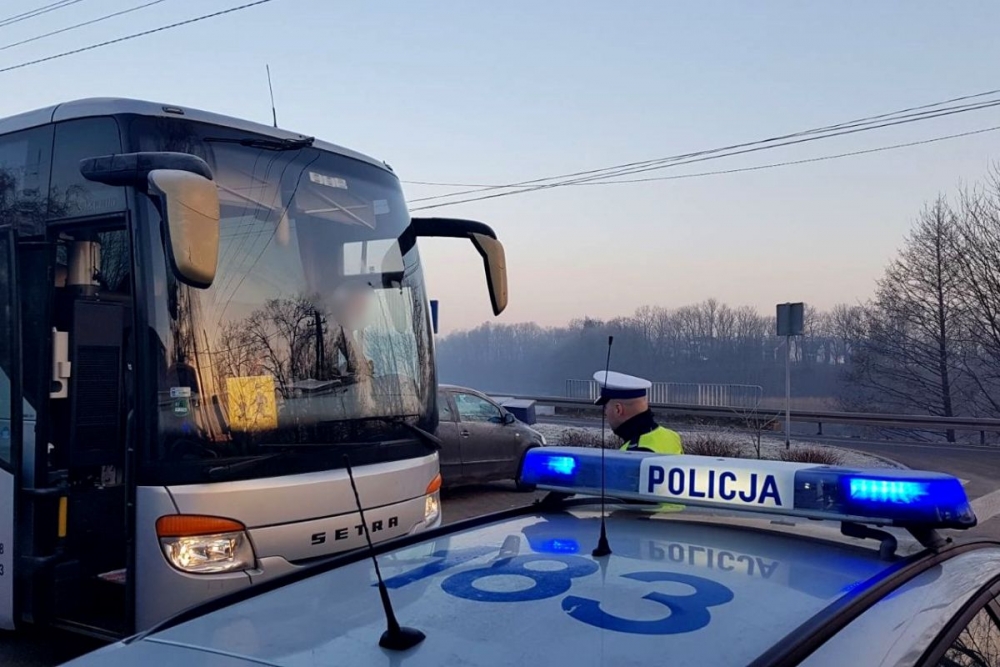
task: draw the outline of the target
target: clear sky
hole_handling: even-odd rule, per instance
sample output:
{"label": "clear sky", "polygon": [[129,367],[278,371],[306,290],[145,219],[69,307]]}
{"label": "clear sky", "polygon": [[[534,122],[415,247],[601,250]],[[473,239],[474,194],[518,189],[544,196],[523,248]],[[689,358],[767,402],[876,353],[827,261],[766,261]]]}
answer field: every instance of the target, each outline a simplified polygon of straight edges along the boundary
{"label": "clear sky", "polygon": [[[276,0],[261,7],[0,75],[0,116],[79,97],[124,96],[181,104],[270,123],[265,64],[271,65],[280,125],[384,158],[404,180],[505,183],[728,145],[996,88],[1000,88],[1000,2],[719,2],[512,0],[506,2]],[[574,317],[626,315],[642,304],[680,306],[710,297],[771,311],[775,302],[801,299],[821,307],[864,299],[925,202],[982,179],[998,155],[999,132],[866,156],[738,174],[640,184],[568,187],[438,209],[434,213],[480,219],[494,226],[507,249],[511,302],[499,321],[561,324]],[[491,318],[480,260],[473,248],[453,240],[421,241],[432,298],[440,299],[443,331],[474,326]],[[876,147],[1000,125],[1000,109],[989,110],[660,172],[664,175],[748,166]],[[238,0],[167,0],[147,9],[32,44],[0,50],[0,68],[242,3]],[[30,20],[2,26],[6,16],[51,3],[47,0],[0,3],[0,46],[149,0],[85,0]],[[409,199],[448,192],[446,188],[406,185]]]}

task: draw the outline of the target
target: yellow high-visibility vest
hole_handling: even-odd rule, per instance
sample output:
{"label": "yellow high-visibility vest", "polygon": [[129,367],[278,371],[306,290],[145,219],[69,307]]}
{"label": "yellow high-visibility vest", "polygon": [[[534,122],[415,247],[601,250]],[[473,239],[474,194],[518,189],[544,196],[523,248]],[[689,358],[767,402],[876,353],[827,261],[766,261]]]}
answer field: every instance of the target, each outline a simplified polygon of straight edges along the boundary
{"label": "yellow high-visibility vest", "polygon": [[[653,430],[639,437],[638,443],[627,442],[622,446],[621,451],[629,451],[648,450],[658,454],[683,454],[682,442],[679,434],[672,430],[658,426]],[[681,505],[665,503],[658,505],[658,512],[680,512],[685,508]]]}
{"label": "yellow high-visibility vest", "polygon": [[621,451],[648,450],[660,454],[683,454],[682,440],[677,432],[658,425],[654,430],[640,436],[637,443],[627,442],[621,447]]}

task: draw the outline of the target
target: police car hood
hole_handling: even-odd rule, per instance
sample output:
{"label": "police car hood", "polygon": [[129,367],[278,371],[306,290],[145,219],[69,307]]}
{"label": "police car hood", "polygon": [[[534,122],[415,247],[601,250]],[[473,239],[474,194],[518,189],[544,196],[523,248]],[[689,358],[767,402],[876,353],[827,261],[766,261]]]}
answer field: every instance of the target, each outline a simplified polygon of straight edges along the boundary
{"label": "police car hood", "polygon": [[82,665],[170,664],[311,666],[326,665],[626,665],[742,665],[754,659],[816,613],[891,567],[867,548],[714,522],[690,521],[699,514],[689,508],[675,515],[654,515],[617,506],[606,526],[613,555],[598,560],[590,556],[599,535],[599,516],[590,510],[535,514],[458,532],[378,556],[399,622],[426,633],[426,640],[403,654],[386,651],[377,645],[386,625],[370,560],[362,560],[304,579],[112,648],[69,664]]}

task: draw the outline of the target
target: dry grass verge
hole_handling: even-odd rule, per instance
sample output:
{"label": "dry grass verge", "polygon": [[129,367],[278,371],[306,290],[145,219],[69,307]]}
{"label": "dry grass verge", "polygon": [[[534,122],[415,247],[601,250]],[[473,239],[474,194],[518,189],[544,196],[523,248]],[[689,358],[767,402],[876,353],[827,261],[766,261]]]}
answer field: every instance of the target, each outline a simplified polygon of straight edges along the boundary
{"label": "dry grass verge", "polygon": [[843,459],[842,454],[834,450],[822,448],[799,448],[780,452],[780,458],[782,461],[828,465],[839,465]]}
{"label": "dry grass verge", "polygon": [[[583,429],[567,429],[560,434],[556,444],[566,446],[580,446],[601,448],[601,433]],[[622,440],[615,435],[610,429],[607,429],[605,438],[606,442],[606,447],[610,449],[618,449],[624,444]]]}
{"label": "dry grass verge", "polygon": [[715,457],[736,458],[744,458],[744,449],[742,445],[730,436],[716,433],[706,433],[684,438],[683,442],[684,454]]}

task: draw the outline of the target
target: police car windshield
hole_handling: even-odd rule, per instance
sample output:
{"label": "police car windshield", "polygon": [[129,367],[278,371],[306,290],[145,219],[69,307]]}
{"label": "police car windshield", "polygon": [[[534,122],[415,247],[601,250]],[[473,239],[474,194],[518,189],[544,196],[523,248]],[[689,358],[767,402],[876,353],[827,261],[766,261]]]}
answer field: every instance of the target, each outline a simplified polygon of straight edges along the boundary
{"label": "police car windshield", "polygon": [[[658,520],[634,509],[614,505],[607,524],[614,554],[601,564],[589,556],[598,535],[598,514],[589,508],[534,515],[428,540],[378,557],[400,623],[417,626],[428,638],[406,658],[407,665],[490,665],[563,664],[650,665],[670,656],[670,664],[747,664],[820,610],[890,567],[874,550],[780,534],[769,534],[694,521]],[[385,626],[370,559],[362,560],[259,595],[156,633],[152,638],[280,664],[295,664],[306,657],[317,664],[382,664],[386,659],[377,642]]]}

